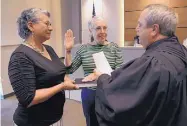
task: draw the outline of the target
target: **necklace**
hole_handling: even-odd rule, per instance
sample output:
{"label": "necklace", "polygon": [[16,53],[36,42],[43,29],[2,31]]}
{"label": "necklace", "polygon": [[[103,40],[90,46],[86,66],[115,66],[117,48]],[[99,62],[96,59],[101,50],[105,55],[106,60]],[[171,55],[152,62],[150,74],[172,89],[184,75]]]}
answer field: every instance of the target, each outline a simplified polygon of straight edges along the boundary
{"label": "necklace", "polygon": [[39,54],[44,55],[44,46],[42,44],[42,50],[39,49],[32,44],[27,41],[26,40],[23,44],[31,46],[33,50],[34,50],[39,53]]}

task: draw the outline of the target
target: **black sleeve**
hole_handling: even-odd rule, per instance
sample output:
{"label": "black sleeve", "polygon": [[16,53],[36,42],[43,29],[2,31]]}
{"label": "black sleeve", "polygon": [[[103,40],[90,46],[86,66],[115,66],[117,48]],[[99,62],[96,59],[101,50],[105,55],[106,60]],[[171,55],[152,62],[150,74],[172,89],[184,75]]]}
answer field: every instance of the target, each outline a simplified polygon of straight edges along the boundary
{"label": "black sleeve", "polygon": [[[96,95],[95,99],[96,101],[95,105],[96,113],[98,120],[101,126],[134,126],[141,120],[146,117],[146,113],[150,109],[152,101],[153,101],[160,78],[160,68],[159,64],[156,60],[152,59],[138,59],[132,62],[131,62],[117,70],[113,72],[111,76],[104,74],[99,77],[97,83]],[[167,80],[166,74],[163,78]]]}
{"label": "black sleeve", "polygon": [[15,94],[20,104],[21,104],[25,107],[27,107],[32,101],[35,95],[36,86],[34,85],[36,84],[35,79],[35,75],[34,66],[32,62],[29,58],[26,57],[24,53],[20,53],[16,52],[18,53],[13,53],[10,59],[8,69],[9,78]]}

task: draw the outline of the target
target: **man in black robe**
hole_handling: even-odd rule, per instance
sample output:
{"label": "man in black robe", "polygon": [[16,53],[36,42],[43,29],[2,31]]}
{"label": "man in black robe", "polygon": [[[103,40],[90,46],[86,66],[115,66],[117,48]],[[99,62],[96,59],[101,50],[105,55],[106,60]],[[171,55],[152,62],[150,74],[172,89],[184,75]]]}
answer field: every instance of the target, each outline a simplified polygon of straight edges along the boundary
{"label": "man in black robe", "polygon": [[103,74],[96,70],[95,73],[98,77],[96,95],[96,107],[95,107],[97,116],[100,126],[187,126],[187,51],[184,46],[182,46],[174,35],[177,23],[177,17],[171,9],[164,5],[154,4],[146,7],[142,12],[139,18],[136,30],[139,37],[139,41],[146,50],[144,54],[141,57],[127,63],[117,70],[113,71],[111,75]]}

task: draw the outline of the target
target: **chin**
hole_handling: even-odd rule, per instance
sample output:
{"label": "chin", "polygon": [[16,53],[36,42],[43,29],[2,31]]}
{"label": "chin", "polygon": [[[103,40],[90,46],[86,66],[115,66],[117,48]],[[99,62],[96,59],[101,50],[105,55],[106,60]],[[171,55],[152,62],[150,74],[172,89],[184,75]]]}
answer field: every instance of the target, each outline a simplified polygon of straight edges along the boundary
{"label": "chin", "polygon": [[48,36],[47,35],[46,40],[48,40],[52,37]]}
{"label": "chin", "polygon": [[103,45],[104,43],[104,41],[98,41],[98,45],[99,44]]}

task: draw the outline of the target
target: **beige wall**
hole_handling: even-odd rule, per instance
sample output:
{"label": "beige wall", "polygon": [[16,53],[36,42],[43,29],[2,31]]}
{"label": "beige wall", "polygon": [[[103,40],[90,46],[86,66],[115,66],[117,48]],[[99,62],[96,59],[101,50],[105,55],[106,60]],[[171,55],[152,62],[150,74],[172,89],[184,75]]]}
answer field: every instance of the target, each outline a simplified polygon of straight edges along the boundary
{"label": "beige wall", "polygon": [[11,93],[12,91],[8,77],[8,64],[10,56],[13,51],[18,45],[22,41],[18,35],[17,34],[17,28],[16,21],[22,10],[27,9],[25,8],[36,7],[46,9],[51,12],[51,18],[54,31],[53,32],[51,38],[47,43],[48,44],[52,46],[60,57],[64,55],[63,52],[62,34],[61,7],[61,0],[2,0],[1,7],[1,14],[2,18],[1,23],[1,40],[0,38],[1,44],[1,74],[3,94],[4,95]]}

